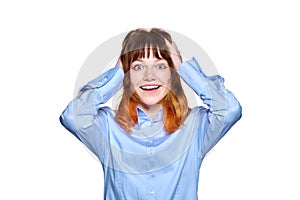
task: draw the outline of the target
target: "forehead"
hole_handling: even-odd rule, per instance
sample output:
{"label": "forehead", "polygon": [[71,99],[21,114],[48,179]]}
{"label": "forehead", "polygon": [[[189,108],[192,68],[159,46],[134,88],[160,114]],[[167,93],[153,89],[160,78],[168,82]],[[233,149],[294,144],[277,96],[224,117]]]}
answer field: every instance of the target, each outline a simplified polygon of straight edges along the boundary
{"label": "forehead", "polygon": [[166,55],[165,50],[162,50],[157,47],[156,48],[144,46],[146,47],[142,48],[133,51],[132,53],[132,57],[131,62],[137,61],[151,61],[166,60],[168,56]]}
{"label": "forehead", "polygon": [[165,59],[161,58],[150,57],[148,58],[141,58],[136,60],[131,64],[137,63],[146,64],[144,65],[151,64],[158,64],[156,63],[161,64],[167,64],[167,61]]}

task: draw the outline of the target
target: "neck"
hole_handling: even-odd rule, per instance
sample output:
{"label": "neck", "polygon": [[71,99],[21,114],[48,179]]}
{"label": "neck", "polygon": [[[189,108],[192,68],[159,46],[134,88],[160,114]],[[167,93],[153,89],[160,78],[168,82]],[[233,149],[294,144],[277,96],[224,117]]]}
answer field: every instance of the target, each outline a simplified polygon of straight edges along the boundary
{"label": "neck", "polygon": [[161,105],[157,104],[153,105],[149,105],[151,106],[147,105],[140,105],[144,112],[153,120],[156,114],[161,107]]}

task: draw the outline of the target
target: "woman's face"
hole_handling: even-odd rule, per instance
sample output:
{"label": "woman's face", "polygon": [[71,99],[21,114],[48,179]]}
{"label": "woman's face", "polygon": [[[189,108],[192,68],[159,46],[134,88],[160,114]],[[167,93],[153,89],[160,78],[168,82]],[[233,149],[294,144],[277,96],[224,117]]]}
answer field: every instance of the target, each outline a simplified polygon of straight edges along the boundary
{"label": "woman's face", "polygon": [[[162,59],[154,58],[152,50],[148,58],[146,56],[133,62],[130,66],[131,87],[137,93],[141,100],[143,105],[149,107],[158,103],[164,98],[169,91],[171,84],[171,70],[166,60]],[[147,55],[147,51],[145,54]]]}

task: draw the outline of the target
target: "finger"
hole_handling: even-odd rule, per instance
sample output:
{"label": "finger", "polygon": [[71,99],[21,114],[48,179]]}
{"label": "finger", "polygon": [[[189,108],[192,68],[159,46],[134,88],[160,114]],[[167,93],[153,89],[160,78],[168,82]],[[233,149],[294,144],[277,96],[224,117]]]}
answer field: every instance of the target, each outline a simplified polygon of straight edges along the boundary
{"label": "finger", "polygon": [[123,68],[123,67],[121,59],[119,58],[117,61],[116,66],[119,66],[122,70]]}

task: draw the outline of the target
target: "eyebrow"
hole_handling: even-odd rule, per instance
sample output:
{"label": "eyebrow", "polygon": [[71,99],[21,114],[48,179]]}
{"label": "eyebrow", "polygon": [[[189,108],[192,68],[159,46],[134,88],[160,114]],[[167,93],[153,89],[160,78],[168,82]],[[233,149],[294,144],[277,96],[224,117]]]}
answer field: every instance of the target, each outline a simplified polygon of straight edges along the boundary
{"label": "eyebrow", "polygon": [[[160,62],[166,62],[167,64],[167,60],[163,59],[164,58],[160,58],[158,59],[157,57],[154,61],[155,63]],[[134,61],[133,62],[139,61],[137,62],[143,62],[144,63],[145,62],[144,59],[139,58]]]}

